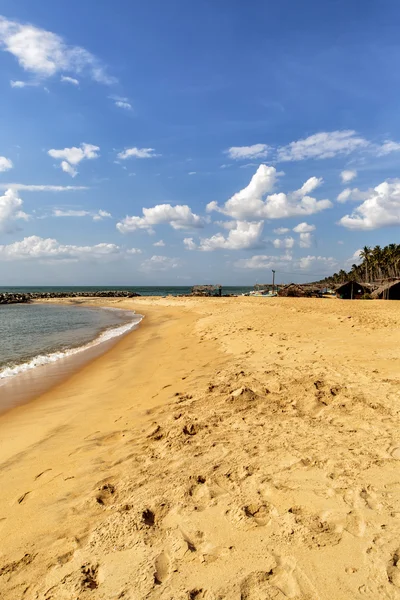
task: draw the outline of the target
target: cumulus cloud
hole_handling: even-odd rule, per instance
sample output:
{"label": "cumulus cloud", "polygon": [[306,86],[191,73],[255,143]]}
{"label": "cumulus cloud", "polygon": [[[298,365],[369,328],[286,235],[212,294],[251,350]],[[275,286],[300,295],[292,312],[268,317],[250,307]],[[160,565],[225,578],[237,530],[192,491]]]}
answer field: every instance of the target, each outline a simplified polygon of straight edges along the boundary
{"label": "cumulus cloud", "polygon": [[318,270],[321,268],[325,269],[328,271],[336,268],[337,264],[338,264],[336,259],[332,257],[328,257],[316,256],[309,255],[298,260],[298,265],[300,269],[305,270],[313,269]]}
{"label": "cumulus cloud", "polygon": [[74,191],[78,191],[90,189],[86,186],[66,186],[44,185],[35,185],[16,183],[6,183],[4,184],[0,184],[0,190],[8,189],[12,189],[16,191],[30,191],[55,192]]}
{"label": "cumulus cloud", "polygon": [[306,223],[307,222],[302,222],[293,228],[293,231],[297,233],[308,233],[314,231],[315,231],[316,228],[315,225],[311,225]]}
{"label": "cumulus cloud", "polygon": [[[231,147],[227,150],[225,152],[229,157],[234,160],[253,159],[257,159],[266,157],[270,149],[270,147],[265,144],[253,144],[255,145],[247,146]],[[221,166],[222,169],[225,166]]]}
{"label": "cumulus cloud", "polygon": [[156,242],[153,245],[153,246],[158,247],[165,247],[165,242],[162,240],[160,240]]}
{"label": "cumulus cloud", "polygon": [[233,229],[231,229],[226,237],[221,232],[208,238],[202,238],[198,246],[194,243],[193,238],[187,238],[183,241],[188,250],[213,251],[218,249],[233,250],[249,249],[259,247],[261,243],[261,237],[264,225],[263,221],[257,222],[238,221]]}
{"label": "cumulus cloud", "polygon": [[13,168],[13,164],[11,160],[3,156],[0,156],[0,172],[5,172]]}
{"label": "cumulus cloud", "polygon": [[111,218],[112,216],[110,213],[104,210],[92,211],[81,210],[67,209],[62,209],[54,208],[51,216],[58,217],[83,217],[90,216],[94,221],[98,221],[102,220],[106,218]]}
{"label": "cumulus cloud", "polygon": [[146,272],[153,271],[167,271],[171,269],[175,269],[179,267],[179,259],[163,256],[155,255],[150,258],[144,261],[141,266],[141,270]]}
{"label": "cumulus cloud", "polygon": [[62,75],[60,79],[61,81],[61,82],[70,84],[75,86],[79,86],[79,81],[78,79],[67,76]]}
{"label": "cumulus cloud", "polygon": [[256,255],[248,259],[242,259],[236,262],[235,266],[239,268],[255,270],[272,269],[277,269],[282,275],[286,272],[300,271],[308,271],[313,270],[315,275],[321,275],[331,273],[338,265],[337,261],[332,257],[313,256],[311,255],[301,258],[295,258],[287,251],[286,254],[280,256],[260,255]]}
{"label": "cumulus cloud", "polygon": [[303,248],[311,248],[313,239],[312,234],[307,232],[308,233],[300,233],[300,237],[299,246]]}
{"label": "cumulus cloud", "polygon": [[116,258],[121,256],[122,250],[118,245],[107,243],[101,243],[91,246],[87,246],[67,245],[59,243],[56,239],[48,238],[42,238],[38,236],[29,236],[20,241],[7,245],[0,245],[0,258],[7,260],[26,260],[30,259],[49,260],[62,260],[75,261],[88,259],[91,260],[95,259],[102,260],[106,258]]}
{"label": "cumulus cloud", "polygon": [[291,263],[293,259],[292,255],[289,253],[280,256],[262,255],[255,255],[250,258],[246,259],[241,259],[236,262],[235,266],[239,268],[254,270],[268,269],[279,268],[283,270],[287,265]]}
{"label": "cumulus cloud", "polygon": [[236,193],[221,208],[215,200],[207,205],[207,212],[216,211],[239,220],[254,219],[276,219],[288,217],[314,214],[331,207],[332,203],[328,200],[322,200],[318,201],[313,197],[306,195],[308,189],[313,189],[322,183],[320,179],[310,178],[300,189],[288,194],[278,193],[267,195],[274,187],[278,174],[275,168],[267,165],[260,165],[247,187]]}
{"label": "cumulus cloud", "polygon": [[347,183],[351,181],[355,178],[357,177],[357,171],[353,170],[344,170],[340,173],[341,179],[341,180],[343,183]]}
{"label": "cumulus cloud", "polygon": [[187,250],[196,250],[197,248],[197,246],[193,238],[184,238],[183,242]]}
{"label": "cumulus cloud", "polygon": [[354,130],[342,130],[344,131],[321,132],[300,140],[292,142],[285,146],[278,148],[277,156],[279,161],[298,161],[312,158],[317,159],[323,159],[332,158],[338,155],[346,155],[358,149],[364,148],[368,146],[369,142],[356,134]]}
{"label": "cumulus cloud", "polygon": [[289,228],[281,227],[280,228],[274,229],[273,232],[278,235],[283,235],[289,232],[290,230]]}
{"label": "cumulus cloud", "polygon": [[0,197],[0,231],[4,233],[10,233],[18,228],[15,222],[19,220],[28,220],[29,216],[22,209],[23,202],[15,190],[8,189],[3,196]]}
{"label": "cumulus cloud", "polygon": [[366,199],[370,196],[370,191],[363,192],[357,188],[345,188],[337,197],[337,201],[340,203],[344,203],[348,201],[361,201]]}
{"label": "cumulus cloud", "polygon": [[281,248],[290,249],[294,247],[295,241],[293,237],[286,237],[288,238],[280,239],[275,239],[273,242],[274,247],[278,249]]}
{"label": "cumulus cloud", "polygon": [[10,20],[4,17],[0,17],[0,48],[13,55],[23,69],[42,79],[51,77],[61,72],[77,74],[88,74],[94,81],[108,85],[115,82],[115,78],[110,77],[101,63],[95,56],[82,47],[68,45],[59,35],[34,26],[30,24],[24,24]]}
{"label": "cumulus cloud", "polygon": [[91,144],[83,143],[78,147],[65,148],[60,150],[54,149],[50,149],[47,154],[53,158],[61,160],[60,165],[63,171],[69,174],[73,177],[75,177],[77,173],[75,166],[85,159],[95,159],[99,157],[99,147]]}
{"label": "cumulus cloud", "polygon": [[396,226],[400,225],[400,180],[395,180],[391,182],[386,181],[380,184],[368,193],[367,199],[355,209],[351,215],[346,215],[340,219],[339,224],[349,229],[371,230],[387,226]]}
{"label": "cumulus cloud", "polygon": [[192,212],[189,206],[185,205],[179,205],[173,206],[168,204],[157,205],[151,208],[142,208],[143,217],[133,216],[127,216],[122,221],[117,223],[116,227],[122,233],[127,233],[142,229],[153,232],[153,226],[165,223],[170,224],[173,229],[179,229],[202,228],[205,223],[205,219]]}
{"label": "cumulus cloud", "polygon": [[128,148],[118,153],[117,157],[122,160],[125,160],[129,158],[153,158],[161,155],[155,153],[155,149],[151,148],[140,148],[134,147],[132,148]]}

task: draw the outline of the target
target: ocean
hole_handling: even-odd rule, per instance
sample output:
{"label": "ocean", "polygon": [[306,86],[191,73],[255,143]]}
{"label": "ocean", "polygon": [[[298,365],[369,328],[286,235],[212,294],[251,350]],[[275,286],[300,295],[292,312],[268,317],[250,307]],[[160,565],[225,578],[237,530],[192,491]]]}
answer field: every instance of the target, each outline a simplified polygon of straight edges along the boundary
{"label": "ocean", "polygon": [[114,309],[92,308],[73,306],[30,304],[0,305],[0,386],[12,377],[40,366],[55,362],[60,359],[75,354],[125,333],[136,326],[142,317],[130,311]]}
{"label": "ocean", "polygon": [[[36,371],[36,367],[53,364],[62,359],[75,356],[90,348],[99,347],[101,343],[123,334],[137,326],[142,317],[130,311],[51,304],[13,304],[0,306],[0,396],[4,396],[6,390],[3,386],[18,375]],[[151,287],[105,286],[8,287],[2,286],[0,292],[89,292],[115,290],[127,290],[136,292],[142,295],[153,296],[182,295],[190,292],[190,287],[178,286]],[[239,294],[249,291],[250,287],[223,287],[223,294]]]}
{"label": "ocean", "polygon": [[[34,292],[74,292],[81,291],[86,292],[105,291],[118,290],[135,292],[145,296],[165,296],[169,295],[176,296],[190,293],[191,286],[55,286],[49,287],[45,286],[23,287],[0,287],[0,293],[11,292],[25,293]],[[227,294],[240,295],[253,289],[253,286],[223,286],[222,293]]]}

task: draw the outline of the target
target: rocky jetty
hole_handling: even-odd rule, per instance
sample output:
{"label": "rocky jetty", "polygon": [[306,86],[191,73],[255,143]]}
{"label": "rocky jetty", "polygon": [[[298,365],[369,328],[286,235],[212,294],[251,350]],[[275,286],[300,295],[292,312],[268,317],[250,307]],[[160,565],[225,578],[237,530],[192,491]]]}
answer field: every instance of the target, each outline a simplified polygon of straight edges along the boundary
{"label": "rocky jetty", "polygon": [[110,290],[106,291],[102,291],[88,292],[84,291],[64,292],[40,292],[20,293],[14,292],[4,293],[0,293],[0,304],[28,303],[34,300],[43,299],[74,298],[87,297],[97,297],[116,298],[114,297],[127,298],[137,297],[141,295],[135,292],[116,290]]}

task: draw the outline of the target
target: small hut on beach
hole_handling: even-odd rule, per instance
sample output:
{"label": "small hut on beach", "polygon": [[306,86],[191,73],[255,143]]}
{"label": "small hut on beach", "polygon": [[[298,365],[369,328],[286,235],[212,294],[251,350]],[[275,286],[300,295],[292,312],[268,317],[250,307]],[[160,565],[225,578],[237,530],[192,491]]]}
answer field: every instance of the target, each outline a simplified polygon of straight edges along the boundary
{"label": "small hut on beach", "polygon": [[214,296],[222,296],[222,285],[196,285],[191,288],[191,295],[196,296],[201,296],[205,297]]}
{"label": "small hut on beach", "polygon": [[281,288],[278,292],[278,296],[283,297],[305,297],[308,295],[306,290],[301,286],[297,284],[293,283],[291,283]]}
{"label": "small hut on beach", "polygon": [[377,289],[371,294],[371,298],[376,299],[400,300],[400,280],[395,280],[386,283]]}
{"label": "small hut on beach", "polygon": [[355,281],[349,281],[339,286],[336,290],[336,296],[341,299],[358,299],[362,298],[366,294],[371,293],[371,289],[365,284],[360,283]]}

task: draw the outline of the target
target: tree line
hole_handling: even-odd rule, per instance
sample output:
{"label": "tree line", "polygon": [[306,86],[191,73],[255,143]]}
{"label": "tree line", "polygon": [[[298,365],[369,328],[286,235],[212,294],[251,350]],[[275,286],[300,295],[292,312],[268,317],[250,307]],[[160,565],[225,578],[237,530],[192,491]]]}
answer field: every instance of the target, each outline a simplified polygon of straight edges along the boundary
{"label": "tree line", "polygon": [[323,281],[329,284],[338,284],[353,280],[366,283],[377,282],[380,280],[391,278],[400,278],[400,244],[393,243],[382,248],[379,244],[373,248],[366,246],[360,251],[360,257],[362,260],[360,264],[353,264],[351,268],[348,272],[343,269],[329,277],[325,278]]}

